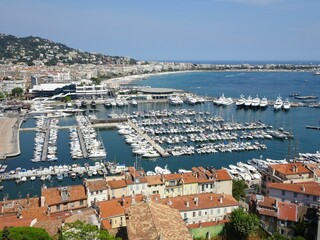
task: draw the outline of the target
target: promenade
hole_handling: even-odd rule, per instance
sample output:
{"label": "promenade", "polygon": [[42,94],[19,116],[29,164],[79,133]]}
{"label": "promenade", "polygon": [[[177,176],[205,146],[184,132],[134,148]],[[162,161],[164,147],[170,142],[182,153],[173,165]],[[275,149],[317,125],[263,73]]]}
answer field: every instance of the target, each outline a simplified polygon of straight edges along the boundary
{"label": "promenade", "polygon": [[12,117],[2,117],[0,120],[0,159],[4,159],[7,157],[11,157],[16,156],[20,154],[19,132],[18,130],[21,119],[20,118]]}

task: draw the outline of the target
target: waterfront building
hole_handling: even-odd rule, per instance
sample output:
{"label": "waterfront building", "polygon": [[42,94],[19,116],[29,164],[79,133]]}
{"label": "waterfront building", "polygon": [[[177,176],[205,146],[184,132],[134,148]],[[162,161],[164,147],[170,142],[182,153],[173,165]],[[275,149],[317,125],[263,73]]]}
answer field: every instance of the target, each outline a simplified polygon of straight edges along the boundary
{"label": "waterfront building", "polygon": [[35,85],[30,89],[29,88],[29,93],[31,93],[35,94],[36,97],[52,97],[56,95],[60,95],[60,98],[55,99],[57,100],[67,95],[71,95],[71,93],[75,93],[76,91],[76,85],[73,83],[43,83],[45,84]]}
{"label": "waterfront building", "polygon": [[262,187],[261,191],[266,194],[266,187],[268,182],[284,183],[307,182],[314,181],[313,176],[313,172],[302,163],[300,162],[295,162],[297,163],[274,164],[270,164],[266,170],[262,169],[261,168],[262,182]]}
{"label": "waterfront building", "polygon": [[182,195],[187,195],[196,194],[198,190],[198,180],[195,175],[195,174],[191,172],[187,172],[182,174],[182,183],[183,181],[182,190]]}
{"label": "waterfront building", "polygon": [[108,188],[105,179],[100,178],[102,179],[84,179],[84,185],[86,189],[87,198],[87,202],[89,207],[96,204],[98,201],[102,201],[107,200],[108,194]]}
{"label": "waterfront building", "polygon": [[11,93],[12,89],[16,88],[20,88],[24,90],[25,90],[25,82],[24,80],[16,79],[18,80],[12,79],[14,80],[3,80],[2,83],[2,91],[4,92]]}
{"label": "waterfront building", "polygon": [[123,179],[119,179],[121,180],[113,180],[107,181],[108,191],[108,199],[119,198],[125,196],[126,196],[127,192],[127,184],[125,180]]}
{"label": "waterfront building", "polygon": [[301,183],[267,183],[267,192],[268,196],[272,197],[280,201],[285,202],[289,202],[308,207],[317,208],[320,198],[320,184],[315,182],[303,182]]}
{"label": "waterfront building", "polygon": [[49,188],[43,187],[41,191],[41,207],[46,206],[48,209],[48,213],[53,213],[65,211],[69,211],[88,207],[87,206],[87,197],[85,187],[82,185],[74,185],[70,186],[64,187],[59,187]]}

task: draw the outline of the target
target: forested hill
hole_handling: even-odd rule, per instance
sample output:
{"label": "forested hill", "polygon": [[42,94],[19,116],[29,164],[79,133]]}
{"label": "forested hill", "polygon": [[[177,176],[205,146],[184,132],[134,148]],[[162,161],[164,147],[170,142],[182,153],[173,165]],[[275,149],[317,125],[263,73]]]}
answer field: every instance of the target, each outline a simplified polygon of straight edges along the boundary
{"label": "forested hill", "polygon": [[116,64],[131,65],[136,63],[136,60],[127,57],[115,56],[110,56],[99,53],[91,53],[78,50],[67,46],[63,44],[54,42],[43,38],[30,36],[26,37],[17,37],[12,35],[0,34],[0,64],[12,63],[16,64],[19,63],[25,63],[30,66],[35,64],[56,65],[57,63],[72,64],[78,63],[79,64]]}

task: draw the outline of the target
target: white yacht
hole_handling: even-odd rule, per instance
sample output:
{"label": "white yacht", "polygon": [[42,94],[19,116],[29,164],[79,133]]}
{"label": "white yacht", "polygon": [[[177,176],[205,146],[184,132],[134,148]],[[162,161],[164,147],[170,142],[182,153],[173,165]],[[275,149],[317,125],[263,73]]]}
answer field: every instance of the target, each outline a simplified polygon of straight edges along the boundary
{"label": "white yacht", "polygon": [[138,104],[136,100],[134,99],[131,100],[131,105],[133,106],[137,106]]}
{"label": "white yacht", "polygon": [[217,98],[219,99],[213,100],[213,103],[217,105],[222,105],[222,104],[226,99],[223,93],[221,96],[222,97]]}
{"label": "white yacht", "polygon": [[266,108],[268,105],[268,101],[266,97],[263,97],[260,102],[260,107],[262,108]]}
{"label": "white yacht", "polygon": [[233,102],[233,101],[231,97],[227,98],[225,98],[224,101],[221,102],[221,105],[224,106],[228,106],[234,103]]}
{"label": "white yacht", "polygon": [[283,102],[281,96],[278,96],[274,104],[274,110],[280,110],[282,108],[283,104]]}
{"label": "white yacht", "polygon": [[260,101],[261,103],[259,96],[258,98],[258,94],[256,97],[252,99],[252,101],[251,106],[254,107],[259,107],[260,105]]}
{"label": "white yacht", "polygon": [[158,174],[169,174],[172,172],[167,168],[167,164],[165,167],[166,168],[162,168],[158,166],[155,167],[155,173]]}
{"label": "white yacht", "polygon": [[237,100],[235,104],[236,104],[237,107],[240,107],[244,105],[245,101],[244,95],[242,93],[240,96],[240,99]]}
{"label": "white yacht", "polygon": [[252,97],[249,95],[247,99],[245,99],[244,106],[246,107],[250,107],[252,103]]}
{"label": "white yacht", "polygon": [[289,110],[291,108],[291,104],[289,100],[290,99],[287,99],[283,102],[283,106],[282,106],[284,110]]}
{"label": "white yacht", "polygon": [[128,167],[125,166],[125,164],[115,164],[117,165],[113,165],[109,168],[109,172],[112,174],[119,174],[128,170]]}
{"label": "white yacht", "polygon": [[175,105],[179,105],[184,103],[183,102],[180,98],[181,97],[175,96],[171,96],[169,99],[169,104]]}

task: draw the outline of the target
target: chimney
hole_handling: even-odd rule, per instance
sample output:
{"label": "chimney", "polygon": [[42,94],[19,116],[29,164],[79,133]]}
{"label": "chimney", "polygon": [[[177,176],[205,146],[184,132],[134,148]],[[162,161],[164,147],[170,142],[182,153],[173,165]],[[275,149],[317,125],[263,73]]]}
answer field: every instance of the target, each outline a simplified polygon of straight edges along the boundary
{"label": "chimney", "polygon": [[223,203],[223,199],[224,195],[221,195],[219,198],[219,203],[222,204]]}
{"label": "chimney", "polygon": [[306,186],[302,185],[301,189],[304,193],[305,189],[305,187]]}
{"label": "chimney", "polygon": [[45,197],[43,196],[41,196],[40,201],[41,206],[42,208],[45,204]]}
{"label": "chimney", "polygon": [[198,197],[195,197],[194,200],[195,205],[198,206],[198,201],[199,203]]}
{"label": "chimney", "polygon": [[213,199],[212,195],[211,197],[210,195],[210,201],[214,200]]}
{"label": "chimney", "polygon": [[186,207],[189,207],[189,201],[186,202]]}

